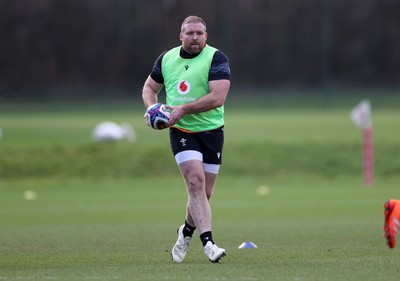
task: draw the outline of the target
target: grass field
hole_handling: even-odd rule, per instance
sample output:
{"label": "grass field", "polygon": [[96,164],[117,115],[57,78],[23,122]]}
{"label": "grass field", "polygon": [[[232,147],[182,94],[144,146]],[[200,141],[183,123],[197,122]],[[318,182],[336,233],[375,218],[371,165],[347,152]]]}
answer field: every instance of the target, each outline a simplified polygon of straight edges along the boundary
{"label": "grass field", "polygon": [[[382,236],[383,204],[388,197],[400,197],[400,131],[400,110],[382,108],[373,112],[376,165],[375,185],[367,189],[363,184],[362,171],[361,134],[351,122],[347,108],[297,110],[273,109],[255,114],[247,109],[227,109],[224,163],[212,201],[215,240],[227,250],[227,257],[219,264],[211,264],[202,252],[200,241],[195,237],[186,260],[181,264],[174,264],[170,258],[171,245],[176,241],[176,228],[182,223],[186,197],[182,181],[169,150],[167,132],[152,131],[144,125],[141,108],[68,108],[54,106],[39,110],[31,106],[22,110],[3,110],[0,114],[0,126],[5,134],[0,144],[0,280],[285,280],[399,280],[400,248],[388,249]],[[90,133],[96,123],[104,120],[132,121],[138,135],[138,143],[92,144]],[[258,249],[237,249],[243,241],[253,241]],[[269,193],[260,196],[257,192],[258,186],[268,186]],[[37,197],[24,198],[25,191],[33,191]]]}

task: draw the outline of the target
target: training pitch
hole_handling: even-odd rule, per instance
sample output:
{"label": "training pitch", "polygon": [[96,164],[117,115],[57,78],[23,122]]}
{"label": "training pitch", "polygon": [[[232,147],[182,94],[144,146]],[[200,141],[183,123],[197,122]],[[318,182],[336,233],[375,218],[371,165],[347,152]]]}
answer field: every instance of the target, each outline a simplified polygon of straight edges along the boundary
{"label": "training pitch", "polygon": [[[204,254],[196,232],[185,261],[179,264],[173,263],[170,257],[171,248],[176,239],[176,229],[183,221],[186,193],[168,146],[168,132],[154,132],[144,124],[143,110],[92,110],[68,109],[56,110],[13,111],[0,113],[3,136],[0,147],[0,280],[235,280],[239,281],[272,280],[298,281],[303,280],[399,280],[400,247],[389,250],[382,236],[383,204],[387,198],[400,198],[399,186],[400,116],[397,110],[378,110],[373,113],[376,166],[375,185],[366,188],[363,183],[361,134],[350,121],[349,110],[273,110],[255,113],[250,110],[227,110],[226,142],[224,161],[212,200],[213,212],[213,231],[216,242],[227,250],[227,256],[218,264],[211,264]],[[132,121],[138,137],[137,143],[93,144],[89,134],[96,123],[105,120]],[[252,242],[258,246],[254,249],[238,249],[243,242]]]}

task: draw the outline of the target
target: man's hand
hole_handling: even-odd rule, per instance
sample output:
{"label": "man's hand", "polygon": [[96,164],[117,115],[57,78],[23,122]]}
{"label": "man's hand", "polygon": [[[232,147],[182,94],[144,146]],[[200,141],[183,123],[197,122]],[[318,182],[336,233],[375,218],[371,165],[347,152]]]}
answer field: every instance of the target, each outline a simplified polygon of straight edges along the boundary
{"label": "man's hand", "polygon": [[170,127],[176,124],[186,113],[184,109],[184,105],[176,106],[172,106],[166,105],[166,108],[171,111],[171,115],[167,124],[167,127]]}

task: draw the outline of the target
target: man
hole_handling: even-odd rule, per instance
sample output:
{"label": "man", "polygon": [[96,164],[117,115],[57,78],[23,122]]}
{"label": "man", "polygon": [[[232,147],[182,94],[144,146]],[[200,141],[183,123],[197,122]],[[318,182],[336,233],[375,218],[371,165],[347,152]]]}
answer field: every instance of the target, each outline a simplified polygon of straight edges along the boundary
{"label": "man", "polygon": [[182,22],[180,36],[181,45],[163,53],[159,56],[154,65],[151,73],[144,84],[142,96],[146,107],[158,102],[158,94],[164,85],[165,87],[167,108],[171,110],[171,115],[167,125],[170,129],[170,141],[172,150],[186,185],[188,196],[186,211],[185,223],[178,228],[178,238],[172,250],[172,259],[176,262],[182,262],[186,255],[193,233],[197,227],[204,248],[204,252],[211,262],[219,262],[221,258],[225,256],[225,249],[219,247],[213,242],[212,231],[210,199],[215,185],[222,158],[222,151],[224,139],[224,103],[230,87],[230,71],[228,58],[224,53],[206,44],[207,37],[206,24],[202,18],[195,16],[189,16]]}

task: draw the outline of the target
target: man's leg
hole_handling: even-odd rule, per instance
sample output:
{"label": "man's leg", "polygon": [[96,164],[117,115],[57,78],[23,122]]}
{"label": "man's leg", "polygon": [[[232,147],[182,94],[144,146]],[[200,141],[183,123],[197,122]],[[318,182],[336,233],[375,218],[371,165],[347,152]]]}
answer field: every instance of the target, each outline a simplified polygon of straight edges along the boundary
{"label": "man's leg", "polygon": [[[211,211],[206,192],[206,179],[203,168],[203,163],[199,160],[188,160],[179,164],[180,171],[185,181],[188,197],[185,225],[182,225],[178,230],[178,239],[172,250],[172,259],[176,262],[182,262],[186,255],[194,228],[198,228],[200,234],[206,233],[207,238],[212,241],[211,234]],[[190,225],[190,231],[185,227],[189,227],[186,224]]]}
{"label": "man's leg", "polygon": [[211,231],[211,210],[206,191],[206,177],[203,169],[203,165],[201,161],[197,160],[191,160],[181,163],[179,166],[180,169],[185,181],[188,195],[188,199],[186,219],[189,224],[193,224],[198,230],[200,234],[207,231]]}
{"label": "man's leg", "polygon": [[213,173],[205,172],[205,176],[206,182],[205,186],[206,188],[206,195],[208,199],[209,201],[212,195],[212,191],[213,192],[217,177],[217,174]]}
{"label": "man's leg", "polygon": [[[205,176],[206,182],[205,187],[206,191],[206,195],[209,202],[211,198],[215,184],[217,176],[217,174],[205,172]],[[195,224],[191,215],[189,207],[189,196],[188,198],[188,202],[186,212],[186,221],[189,225],[194,226],[195,226]]]}
{"label": "man's leg", "polygon": [[209,200],[211,197],[212,193],[217,177],[217,173],[204,172],[204,167],[201,161],[195,160],[180,163],[180,168],[183,176],[184,176],[187,187],[188,195],[187,219],[192,220],[199,231],[201,240],[204,248],[204,252],[211,262],[219,262],[221,258],[225,256],[225,249],[218,247],[213,241],[211,229],[211,209]]}

